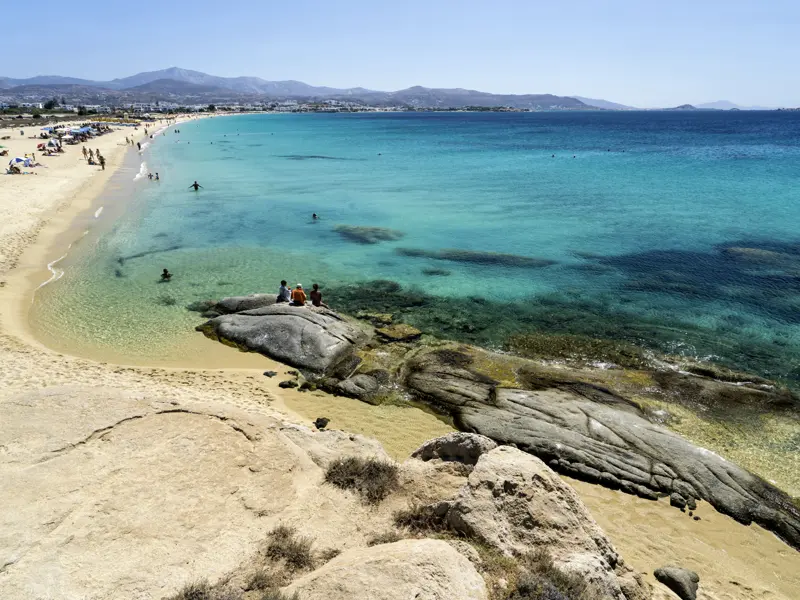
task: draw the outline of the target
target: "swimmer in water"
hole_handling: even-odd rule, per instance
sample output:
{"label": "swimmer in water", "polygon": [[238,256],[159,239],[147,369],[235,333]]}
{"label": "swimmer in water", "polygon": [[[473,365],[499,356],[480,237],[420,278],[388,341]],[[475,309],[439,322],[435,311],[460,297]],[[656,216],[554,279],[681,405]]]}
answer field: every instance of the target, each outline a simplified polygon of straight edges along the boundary
{"label": "swimmer in water", "polygon": [[314,220],[318,220],[318,215],[315,213],[312,214],[312,219]]}
{"label": "swimmer in water", "polygon": [[164,268],[161,275],[161,281],[170,281],[172,276],[172,274],[167,270],[169,269]]}
{"label": "swimmer in water", "polygon": [[198,189],[203,187],[196,182],[198,181],[196,181],[188,187],[191,189],[192,188],[196,191],[198,191]]}

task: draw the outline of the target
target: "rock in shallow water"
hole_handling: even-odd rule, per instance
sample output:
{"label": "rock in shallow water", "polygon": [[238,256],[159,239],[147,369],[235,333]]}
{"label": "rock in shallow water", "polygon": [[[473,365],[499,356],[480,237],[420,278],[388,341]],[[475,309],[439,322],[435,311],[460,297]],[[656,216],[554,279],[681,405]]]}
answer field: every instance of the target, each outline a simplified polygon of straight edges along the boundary
{"label": "rock in shallow water", "polygon": [[278,361],[318,374],[329,373],[342,363],[352,358],[357,344],[366,338],[365,334],[334,312],[327,309],[291,306],[281,303],[215,318],[198,327],[205,335],[236,345],[243,349],[259,352]]}

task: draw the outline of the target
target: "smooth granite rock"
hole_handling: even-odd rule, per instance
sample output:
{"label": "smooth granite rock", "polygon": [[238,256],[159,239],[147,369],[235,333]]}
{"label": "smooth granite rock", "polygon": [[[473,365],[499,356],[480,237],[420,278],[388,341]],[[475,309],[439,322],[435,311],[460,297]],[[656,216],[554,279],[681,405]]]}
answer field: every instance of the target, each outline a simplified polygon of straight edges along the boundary
{"label": "smooth granite rock", "polygon": [[324,374],[334,371],[336,367],[352,358],[357,344],[366,338],[365,334],[334,312],[323,308],[299,307],[282,303],[251,310],[220,316],[196,328],[210,337],[235,344],[243,349],[259,352],[271,358],[316,374]]}
{"label": "smooth granite rock", "polygon": [[487,600],[487,591],[484,581],[470,561],[446,542],[441,540],[422,539],[402,541],[346,551],[322,567],[292,583],[286,590],[288,596],[296,592],[302,600],[412,600]]}
{"label": "smooth granite rock", "polygon": [[216,312],[221,315],[226,314],[230,314],[264,307],[276,304],[277,294],[253,294],[246,296],[232,297],[224,298],[209,309]]}
{"label": "smooth granite rock", "polygon": [[673,566],[665,566],[654,571],[654,575],[656,579],[678,595],[681,600],[696,600],[699,581],[699,576],[694,572],[684,568]]}
{"label": "smooth granite rock", "polygon": [[786,494],[763,480],[712,452],[695,446],[678,435],[645,419],[637,408],[606,399],[607,391],[599,396],[566,389],[545,389],[534,391],[503,388],[488,377],[470,371],[458,353],[431,352],[410,362],[406,386],[418,396],[450,411],[459,430],[480,433],[500,443],[512,444],[540,458],[561,473],[647,498],[676,493],[682,496],[706,500],[718,510],[745,524],[755,522],[773,532],[795,548],[800,549],[800,511]]}

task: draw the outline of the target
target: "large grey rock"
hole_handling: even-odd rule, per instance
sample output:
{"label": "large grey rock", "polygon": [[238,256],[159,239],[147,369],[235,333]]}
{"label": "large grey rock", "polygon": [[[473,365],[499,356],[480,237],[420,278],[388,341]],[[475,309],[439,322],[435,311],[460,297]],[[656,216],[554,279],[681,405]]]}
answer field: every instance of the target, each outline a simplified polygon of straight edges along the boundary
{"label": "large grey rock", "polygon": [[607,392],[586,394],[564,389],[546,389],[535,391],[502,388],[489,378],[472,372],[454,356],[430,353],[411,362],[406,382],[408,389],[450,411],[459,429],[483,434],[500,443],[510,443],[540,458],[560,473],[653,499],[658,494],[678,493],[685,498],[705,499],[720,511],[745,524],[755,522],[772,531],[794,547],[800,550],[800,512],[787,495],[763,480],[708,450],[695,446],[678,435],[643,418],[634,407],[609,400]]}
{"label": "large grey rock", "polygon": [[579,574],[596,585],[613,599],[640,600],[650,598],[650,588],[620,557],[609,540],[590,515],[575,491],[539,459],[514,448],[505,446],[496,448],[482,455],[469,476],[468,481],[454,500],[440,504],[438,508],[449,528],[471,539],[476,539],[511,556],[528,553],[535,549],[545,549],[559,568]]}
{"label": "large grey rock", "polygon": [[276,303],[277,294],[252,294],[250,295],[224,298],[209,309],[220,314],[229,314],[270,306]]}
{"label": "large grey rock", "polygon": [[394,543],[345,551],[322,567],[292,583],[286,590],[288,596],[296,592],[304,600],[351,600],[355,599],[384,600],[485,600],[487,596],[485,583],[470,561],[446,542],[432,539],[404,540]]}
{"label": "large grey rock", "polygon": [[484,435],[460,432],[453,432],[441,437],[429,440],[412,453],[411,457],[425,461],[436,459],[458,462],[470,465],[476,464],[481,455],[492,450],[497,447],[497,443]]}
{"label": "large grey rock", "polygon": [[281,362],[319,374],[329,373],[342,363],[352,358],[357,344],[366,338],[365,334],[334,312],[324,308],[296,307],[281,303],[215,318],[196,328],[208,336],[230,342],[250,351],[256,351]]}
{"label": "large grey rock", "polygon": [[666,566],[655,570],[654,575],[656,579],[678,595],[681,600],[696,600],[699,578],[697,573],[684,568],[673,566]]}

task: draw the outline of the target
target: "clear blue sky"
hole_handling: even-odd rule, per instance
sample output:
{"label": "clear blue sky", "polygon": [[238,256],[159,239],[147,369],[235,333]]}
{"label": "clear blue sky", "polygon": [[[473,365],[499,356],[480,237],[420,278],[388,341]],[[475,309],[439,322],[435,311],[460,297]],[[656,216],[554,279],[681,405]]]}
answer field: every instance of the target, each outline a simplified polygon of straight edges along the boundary
{"label": "clear blue sky", "polygon": [[225,76],[252,75],[274,80],[295,79],[316,85],[394,90],[415,85],[470,88],[499,93],[534,93],[575,94],[642,106],[662,106],[727,99],[742,104],[800,106],[800,0],[460,0],[352,0],[170,1],[104,2],[82,5],[40,0],[15,14],[35,12],[35,22],[6,23],[1,40],[6,59],[0,67],[0,75],[21,78],[45,73],[104,80],[174,66]]}

